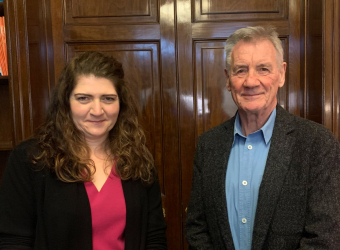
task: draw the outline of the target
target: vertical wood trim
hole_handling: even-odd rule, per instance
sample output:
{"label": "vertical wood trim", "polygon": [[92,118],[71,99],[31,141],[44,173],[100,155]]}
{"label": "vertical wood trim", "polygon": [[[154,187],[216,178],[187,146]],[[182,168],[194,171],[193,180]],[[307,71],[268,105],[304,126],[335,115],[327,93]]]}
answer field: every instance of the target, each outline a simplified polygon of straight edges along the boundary
{"label": "vertical wood trim", "polygon": [[307,50],[308,26],[308,14],[309,16],[308,9],[308,1],[310,0],[304,0],[303,3],[304,7],[303,22],[303,34],[304,34],[303,38],[301,35],[301,39],[303,39],[303,52],[303,57],[301,57],[304,61],[301,65],[301,71],[303,74],[303,79],[302,83],[303,85],[302,89],[303,93],[303,112],[302,117],[306,118],[308,110],[307,105],[307,85],[308,81],[307,72]]}
{"label": "vertical wood trim", "polygon": [[[179,129],[179,136],[181,144],[180,151],[180,156],[181,190],[182,198],[181,196],[182,208],[181,212],[182,222],[182,229],[184,233],[184,226],[186,218],[186,214],[185,210],[188,205],[190,195],[193,160],[193,155],[188,154],[188,152],[194,152],[196,144],[196,136],[195,121],[198,119],[195,117],[196,111],[196,102],[195,104],[196,88],[194,85],[193,67],[193,50],[192,23],[194,14],[192,4],[195,4],[190,0],[177,0],[177,45],[178,49],[177,54],[178,61],[177,62],[179,89],[179,120],[180,124]],[[182,249],[189,249],[183,232],[182,237],[182,241],[184,245]]]}
{"label": "vertical wood trim", "polygon": [[303,94],[300,90],[303,85],[303,81],[301,81],[301,74],[300,70],[301,62],[301,45],[300,41],[303,36],[301,36],[301,16],[303,4],[303,0],[298,1],[289,1],[289,38],[289,58],[288,62],[289,84],[287,91],[289,93],[287,109],[290,113],[300,116],[303,111]]}
{"label": "vertical wood trim", "polygon": [[333,54],[334,42],[333,44],[334,20],[334,2],[335,0],[323,0],[324,5],[323,12],[323,65],[322,69],[323,73],[323,79],[322,83],[323,87],[323,124],[330,130],[334,132],[333,122],[333,116],[335,101],[333,98],[333,92],[335,87],[334,82],[334,69],[333,65],[334,59]]}
{"label": "vertical wood trim", "polygon": [[11,99],[12,99],[13,110],[14,140],[16,144],[32,135],[32,111],[30,93],[30,83],[28,42],[26,16],[26,0],[4,0],[6,20],[6,32],[9,60],[8,59],[9,71],[9,82]]}
{"label": "vertical wood trim", "polygon": [[333,101],[334,99],[333,106],[333,131],[332,131],[338,139],[340,139],[340,135],[339,126],[340,126],[339,119],[339,108],[340,110],[339,103],[340,99],[339,96],[340,74],[340,30],[339,32],[340,26],[340,4],[338,0],[334,0],[334,6],[333,10],[334,18],[333,22],[334,24],[334,28],[332,33],[333,35],[333,40],[334,42],[332,50],[333,50],[333,92]]}
{"label": "vertical wood trim", "polygon": [[176,0],[160,0],[159,12],[160,32],[160,42],[161,46],[159,58],[161,59],[161,76],[162,110],[162,115],[163,119],[162,123],[163,143],[162,156],[164,159],[164,170],[163,179],[165,194],[164,204],[166,209],[166,220],[169,231],[167,229],[168,249],[183,249],[182,233],[181,198],[181,177],[179,153],[180,152],[179,131],[178,104],[178,92],[177,70],[176,65],[177,61],[176,50],[177,52],[176,39]]}
{"label": "vertical wood trim", "polygon": [[49,96],[51,95],[51,88],[55,85],[54,64],[54,50],[53,41],[51,11],[51,4],[49,0],[41,0],[43,15],[43,24],[45,36],[45,48],[46,60],[47,76]]}
{"label": "vertical wood trim", "polygon": [[64,22],[64,0],[49,0],[50,4],[51,16],[52,31],[53,43],[53,52],[54,70],[53,75],[54,73],[54,82],[57,83],[58,79],[58,77],[64,66],[66,61],[65,47],[64,38],[63,26]]}

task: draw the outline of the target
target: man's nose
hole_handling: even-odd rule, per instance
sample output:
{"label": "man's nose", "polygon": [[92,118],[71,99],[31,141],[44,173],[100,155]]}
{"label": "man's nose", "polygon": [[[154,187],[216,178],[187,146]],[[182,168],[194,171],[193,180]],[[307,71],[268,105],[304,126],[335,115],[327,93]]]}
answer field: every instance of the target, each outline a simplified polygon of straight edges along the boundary
{"label": "man's nose", "polygon": [[259,85],[259,81],[257,73],[256,74],[255,70],[250,70],[248,73],[248,74],[245,79],[244,84],[245,87],[249,87],[249,88],[258,86]]}
{"label": "man's nose", "polygon": [[91,109],[90,111],[92,115],[94,115],[98,116],[102,114],[103,114],[102,102],[101,104],[100,100],[94,100],[92,104]]}

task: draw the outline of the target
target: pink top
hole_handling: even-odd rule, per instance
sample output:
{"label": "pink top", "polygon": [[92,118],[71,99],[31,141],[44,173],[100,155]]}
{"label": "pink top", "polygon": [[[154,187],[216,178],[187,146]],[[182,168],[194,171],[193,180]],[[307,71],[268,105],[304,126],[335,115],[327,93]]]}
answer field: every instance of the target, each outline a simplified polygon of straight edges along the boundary
{"label": "pink top", "polygon": [[126,222],[126,208],[124,195],[120,178],[112,172],[115,172],[115,165],[109,176],[99,192],[96,187],[92,182],[85,182],[85,186],[89,200],[91,209],[92,221],[93,250],[124,250],[125,242],[124,234]]}

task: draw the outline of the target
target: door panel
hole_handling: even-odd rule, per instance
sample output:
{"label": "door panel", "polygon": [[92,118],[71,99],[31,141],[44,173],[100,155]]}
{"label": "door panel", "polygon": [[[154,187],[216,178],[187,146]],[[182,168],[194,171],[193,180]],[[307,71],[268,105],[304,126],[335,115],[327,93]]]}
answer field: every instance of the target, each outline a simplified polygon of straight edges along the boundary
{"label": "door panel", "polygon": [[196,104],[196,130],[198,135],[214,127],[232,117],[238,109],[232,99],[230,92],[227,91],[226,87],[226,80],[224,71],[225,65],[225,56],[224,49],[225,41],[204,41],[196,42],[195,40],[194,44],[195,52],[193,56],[195,63],[195,76],[194,81],[196,92],[195,96]]}
{"label": "door panel", "polygon": [[207,21],[221,21],[232,20],[237,21],[244,20],[248,20],[255,21],[253,20],[274,19],[287,18],[288,0],[259,0],[255,1],[251,0],[242,0],[244,1],[234,0],[223,1],[217,0],[194,0],[194,22]]}
{"label": "door panel", "polygon": [[65,1],[65,10],[66,24],[89,24],[91,23],[97,25],[100,23],[110,23],[115,22],[120,24],[123,23],[139,23],[152,22],[157,23],[159,19],[158,14],[158,0],[114,0],[116,1],[99,0],[94,1],[88,0],[71,0],[69,1]]}

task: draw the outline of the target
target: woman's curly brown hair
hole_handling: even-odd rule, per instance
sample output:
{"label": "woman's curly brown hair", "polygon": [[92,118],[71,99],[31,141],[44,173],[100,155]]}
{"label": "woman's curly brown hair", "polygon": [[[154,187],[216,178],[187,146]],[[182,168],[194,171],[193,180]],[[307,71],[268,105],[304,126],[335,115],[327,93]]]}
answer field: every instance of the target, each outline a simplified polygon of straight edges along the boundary
{"label": "woman's curly brown hair", "polygon": [[106,148],[116,160],[116,171],[122,180],[139,179],[146,184],[152,183],[156,177],[156,169],[154,166],[153,158],[146,146],[146,141],[144,133],[139,123],[138,117],[139,113],[136,103],[127,84],[124,80],[124,72],[121,63],[112,57],[104,55],[98,52],[86,52],[81,55],[71,60],[65,67],[61,73],[59,80],[51,96],[51,100],[44,125],[41,128],[37,136],[41,153],[32,160],[40,166],[46,166],[54,171],[60,180],[66,182],[90,181],[93,174],[94,162],[89,158],[90,150],[85,140],[85,137],[82,131],[78,130],[73,121],[70,106],[70,96],[77,83],[78,76],[93,76],[106,78],[112,82],[117,92],[120,104],[120,112],[116,123],[109,133]]}

